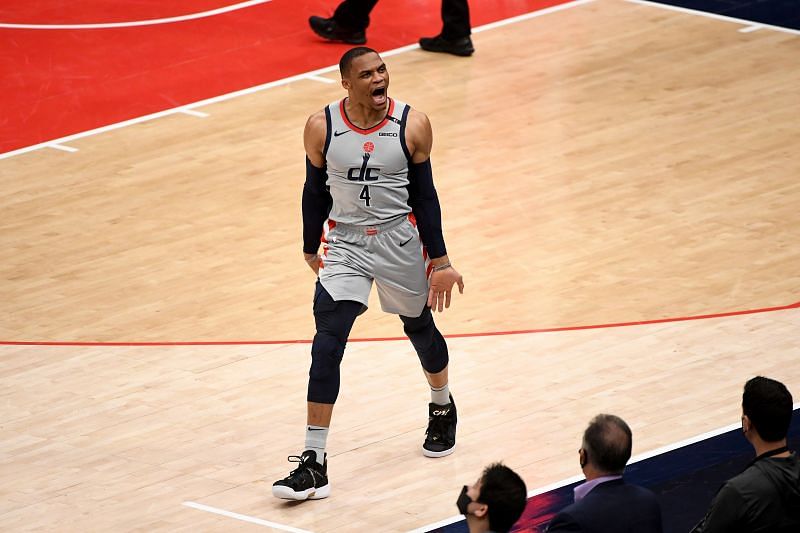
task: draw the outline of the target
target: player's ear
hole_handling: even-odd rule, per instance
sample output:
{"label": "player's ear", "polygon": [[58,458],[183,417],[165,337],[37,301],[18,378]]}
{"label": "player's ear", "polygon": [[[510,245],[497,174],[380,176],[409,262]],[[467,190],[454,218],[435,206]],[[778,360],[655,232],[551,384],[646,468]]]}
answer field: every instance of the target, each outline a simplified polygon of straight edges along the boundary
{"label": "player's ear", "polygon": [[349,90],[351,88],[351,84],[350,81],[344,78],[342,78],[341,82],[342,86],[345,90]]}

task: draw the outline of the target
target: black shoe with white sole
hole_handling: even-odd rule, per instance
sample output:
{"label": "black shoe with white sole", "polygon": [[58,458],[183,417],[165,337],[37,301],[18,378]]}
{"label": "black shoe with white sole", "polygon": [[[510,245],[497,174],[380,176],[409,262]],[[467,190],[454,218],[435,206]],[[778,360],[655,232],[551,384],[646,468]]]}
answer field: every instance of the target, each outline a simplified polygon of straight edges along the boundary
{"label": "black shoe with white sole", "polygon": [[322,499],[330,496],[330,487],[327,476],[327,456],[322,466],[316,460],[316,451],[306,450],[299,456],[289,456],[287,460],[300,464],[287,477],[274,483],[272,489],[273,495],[278,498],[293,500]]}
{"label": "black shoe with white sole", "polygon": [[426,431],[426,437],[423,447],[423,455],[430,457],[443,457],[453,453],[455,448],[457,417],[456,407],[452,395],[450,395],[450,403],[446,405],[440,405],[432,403],[429,404],[429,418],[428,427]]}

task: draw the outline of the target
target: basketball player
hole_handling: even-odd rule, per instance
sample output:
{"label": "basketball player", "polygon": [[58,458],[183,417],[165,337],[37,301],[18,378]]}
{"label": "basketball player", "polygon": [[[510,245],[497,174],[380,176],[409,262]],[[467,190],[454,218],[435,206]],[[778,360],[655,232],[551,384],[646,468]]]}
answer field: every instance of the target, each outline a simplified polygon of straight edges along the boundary
{"label": "basketball player", "polygon": [[[309,375],[305,450],[298,456],[290,456],[288,460],[299,464],[286,478],[273,483],[273,495],[290,500],[322,499],[331,494],[327,476],[326,443],[333,407],[338,395],[340,380],[339,369],[350,330],[357,316],[365,311],[374,279],[383,311],[400,315],[405,331],[417,353],[431,389],[428,426],[422,452],[427,457],[442,457],[454,452],[457,419],[456,408],[448,388],[448,353],[445,341],[435,325],[431,311],[449,307],[454,283],[463,292],[463,277],[450,265],[442,233],[440,205],[433,183],[429,156],[432,145],[432,130],[427,116],[388,96],[389,74],[377,51],[359,46],[346,52],[340,60],[341,81],[349,96],[312,115],[305,126],[306,176],[302,199],[304,253],[307,264],[318,276],[313,306],[316,327]],[[321,256],[317,254],[321,240],[324,244]]]}

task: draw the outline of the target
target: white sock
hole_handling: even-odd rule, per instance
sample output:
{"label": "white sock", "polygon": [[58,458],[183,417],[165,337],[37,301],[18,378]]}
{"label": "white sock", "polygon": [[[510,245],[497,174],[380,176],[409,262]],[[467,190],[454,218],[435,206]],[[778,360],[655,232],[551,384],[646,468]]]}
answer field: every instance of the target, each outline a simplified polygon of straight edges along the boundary
{"label": "white sock", "polygon": [[324,464],[326,449],[326,442],[329,430],[329,427],[324,427],[311,425],[307,425],[305,441],[305,450],[310,450],[316,452],[317,461],[320,465]]}
{"label": "white sock", "polygon": [[445,384],[443,387],[439,388],[430,387],[431,391],[431,403],[439,405],[446,405],[450,403],[449,397],[450,393],[448,384]]}

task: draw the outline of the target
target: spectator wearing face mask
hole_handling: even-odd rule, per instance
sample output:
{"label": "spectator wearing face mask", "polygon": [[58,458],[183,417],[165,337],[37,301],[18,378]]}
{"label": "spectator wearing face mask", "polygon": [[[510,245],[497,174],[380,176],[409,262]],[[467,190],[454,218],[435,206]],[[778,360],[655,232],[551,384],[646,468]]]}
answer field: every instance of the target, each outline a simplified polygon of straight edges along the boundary
{"label": "spectator wearing face mask", "polygon": [[457,500],[457,506],[460,513],[465,515],[468,528],[470,533],[507,533],[521,516],[525,508],[527,500],[527,492],[525,484],[519,475],[506,466],[499,463],[494,463],[485,468],[480,478],[471,486],[464,486]]}
{"label": "spectator wearing face mask", "polygon": [[793,407],[791,394],[783,383],[769,378],[759,376],[751,379],[745,384],[742,399],[742,430],[745,437],[753,447],[756,457],[743,472],[727,481],[715,496],[705,517],[691,533],[735,533],[742,532],[797,533],[800,529],[800,462],[796,454],[787,447],[787,435],[791,423]]}
{"label": "spectator wearing face mask", "polygon": [[587,481],[574,489],[575,502],[564,509],[555,516],[548,528],[549,533],[573,532],[596,533],[662,533],[661,509],[656,496],[648,489],[627,483],[623,478],[624,469],[631,455],[632,445],[632,433],[627,423],[615,415],[599,414],[592,420],[584,433],[582,445],[579,451],[579,462]]}

